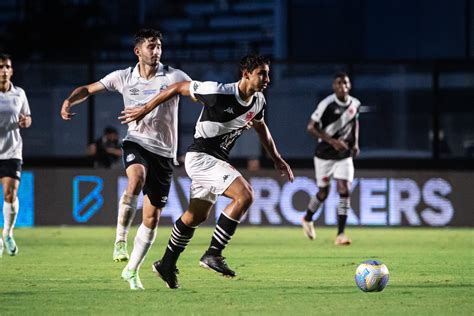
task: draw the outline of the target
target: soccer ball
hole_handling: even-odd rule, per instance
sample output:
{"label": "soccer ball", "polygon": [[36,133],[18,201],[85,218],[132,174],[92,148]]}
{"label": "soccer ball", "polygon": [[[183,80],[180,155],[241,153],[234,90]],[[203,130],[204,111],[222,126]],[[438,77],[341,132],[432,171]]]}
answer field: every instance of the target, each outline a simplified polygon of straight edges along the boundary
{"label": "soccer ball", "polygon": [[386,286],[389,280],[389,272],[387,266],[379,261],[375,260],[369,260],[362,263],[357,267],[355,275],[355,281],[359,289],[365,292],[378,292],[383,290]]}

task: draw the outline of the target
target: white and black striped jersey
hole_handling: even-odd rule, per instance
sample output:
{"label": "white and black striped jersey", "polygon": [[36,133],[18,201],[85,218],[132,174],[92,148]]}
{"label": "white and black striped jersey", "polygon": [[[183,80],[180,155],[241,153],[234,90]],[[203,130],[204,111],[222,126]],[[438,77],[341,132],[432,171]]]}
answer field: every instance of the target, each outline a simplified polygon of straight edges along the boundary
{"label": "white and black striped jersey", "polygon": [[348,143],[349,150],[343,151],[337,151],[329,144],[321,140],[317,144],[315,152],[315,156],[322,159],[327,159],[334,160],[343,159],[351,156],[351,150],[355,143],[355,124],[358,117],[360,105],[360,101],[352,96],[349,96],[348,101],[345,103],[337,99],[336,95],[332,94],[321,101],[311,116],[312,120],[319,124],[319,128],[329,135],[336,139],[340,139]]}
{"label": "white and black striped jersey", "polygon": [[216,82],[207,82],[191,81],[189,89],[192,97],[198,100],[204,105],[199,118],[196,124],[193,144],[189,147],[188,151],[195,152],[204,152],[217,158],[226,161],[229,159],[229,153],[234,145],[236,140],[242,133],[249,122],[253,120],[263,120],[264,116],[264,111],[266,104],[264,95],[260,92],[256,92],[248,102],[241,99],[238,88],[238,82],[224,84]]}

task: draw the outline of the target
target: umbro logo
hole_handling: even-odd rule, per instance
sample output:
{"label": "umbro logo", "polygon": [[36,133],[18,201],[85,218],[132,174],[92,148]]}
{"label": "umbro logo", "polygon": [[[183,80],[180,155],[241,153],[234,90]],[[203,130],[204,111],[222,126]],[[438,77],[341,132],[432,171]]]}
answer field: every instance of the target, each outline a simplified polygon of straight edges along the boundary
{"label": "umbro logo", "polygon": [[224,110],[224,112],[226,112],[230,114],[234,114],[234,112],[232,108],[230,107]]}
{"label": "umbro logo", "polygon": [[229,177],[231,175],[224,175],[223,178],[224,183]]}
{"label": "umbro logo", "polygon": [[130,94],[133,95],[138,95],[140,90],[136,88],[133,88],[129,90]]}

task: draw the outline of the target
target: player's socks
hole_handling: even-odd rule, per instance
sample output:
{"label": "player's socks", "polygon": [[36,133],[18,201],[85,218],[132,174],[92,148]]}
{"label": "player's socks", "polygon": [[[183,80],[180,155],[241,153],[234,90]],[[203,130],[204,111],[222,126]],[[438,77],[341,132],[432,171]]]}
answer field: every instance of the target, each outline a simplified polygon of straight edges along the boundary
{"label": "player's socks", "polygon": [[204,255],[220,256],[223,250],[227,245],[231,239],[235,232],[237,227],[240,222],[237,220],[231,218],[227,215],[225,213],[221,213],[215,228],[212,238],[211,243],[208,249]]}
{"label": "player's socks", "polygon": [[312,221],[312,218],[314,214],[319,208],[322,205],[323,201],[320,201],[316,194],[315,196],[312,197],[308,205],[308,207],[306,213],[304,217],[305,221],[310,222]]}
{"label": "player's socks", "polygon": [[124,192],[121,197],[119,203],[118,217],[117,221],[116,238],[115,243],[122,241],[127,242],[128,237],[128,233],[132,224],[136,212],[138,197],[137,195],[130,195]]}
{"label": "player's socks", "polygon": [[15,241],[13,237],[13,230],[16,220],[18,212],[19,206],[18,198],[12,203],[4,202],[3,210],[4,218],[4,225],[3,234],[4,246],[8,255],[13,256],[18,255],[18,248]]}
{"label": "player's socks", "polygon": [[157,229],[151,229],[147,227],[142,223],[139,227],[134,241],[134,246],[132,251],[128,265],[128,269],[134,271],[138,271],[140,266],[142,263],[148,251],[152,245],[155,240],[157,233]]}
{"label": "player's socks", "polygon": [[162,264],[169,269],[174,269],[177,261],[180,255],[185,249],[188,244],[192,238],[194,234],[196,227],[192,227],[185,225],[182,221],[180,217],[175,223],[173,227],[169,241],[163,257],[161,260]]}
{"label": "player's socks", "polygon": [[343,234],[345,229],[347,218],[347,214],[350,207],[350,197],[348,196],[340,196],[340,198],[339,203],[337,208],[338,222],[338,235]]}

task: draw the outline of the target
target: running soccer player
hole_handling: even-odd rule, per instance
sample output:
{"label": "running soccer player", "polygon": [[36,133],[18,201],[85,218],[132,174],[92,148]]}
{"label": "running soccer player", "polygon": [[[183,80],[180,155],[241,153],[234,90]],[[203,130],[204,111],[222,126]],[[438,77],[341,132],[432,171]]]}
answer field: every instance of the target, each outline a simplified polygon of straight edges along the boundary
{"label": "running soccer player", "polygon": [[[140,266],[156,237],[156,230],[162,209],[166,204],[170,188],[173,170],[173,164],[176,158],[178,134],[177,133],[179,96],[175,96],[140,122],[131,122],[122,145],[123,153],[123,161],[128,179],[128,185],[119,202],[118,218],[113,258],[115,262],[128,261],[129,257],[127,247],[128,233],[136,212],[138,196],[142,189],[144,194],[143,221],[138,229],[130,259],[122,273],[122,277],[129,282],[132,290],[138,290],[143,289],[138,273]],[[167,86],[185,80],[190,80],[189,76],[181,70],[175,69],[160,62],[162,51],[162,34],[158,31],[150,29],[142,29],[135,36],[134,52],[138,58],[137,66],[112,72],[99,81],[88,85],[76,88],[64,102],[62,106],[61,115],[64,120],[70,120],[75,115],[71,111],[71,107],[83,101],[91,95],[105,91],[117,91],[123,95],[124,105],[128,107],[136,107],[146,103]]]}
{"label": "running soccer player", "polygon": [[349,95],[351,88],[351,81],[346,73],[337,73],[334,77],[332,86],[334,93],[322,100],[313,113],[307,126],[308,132],[319,141],[316,147],[314,161],[316,178],[319,191],[310,200],[306,214],[302,219],[302,225],[304,233],[310,240],[314,240],[316,235],[312,218],[314,214],[326,199],[329,193],[330,178],[335,178],[340,199],[337,209],[338,229],[335,245],[350,245],[351,241],[344,233],[347,217],[347,213],[350,208],[350,199],[351,185],[354,175],[353,157],[359,154],[358,140],[359,136],[359,125],[358,120],[360,101]]}
{"label": "running soccer player", "polygon": [[0,104],[2,109],[0,113],[0,175],[3,192],[4,203],[3,204],[4,225],[2,235],[4,242],[0,238],[0,257],[2,257],[4,245],[7,252],[11,257],[17,255],[19,250],[13,237],[13,230],[19,210],[19,201],[17,197],[20,182],[22,166],[22,151],[23,145],[20,132],[20,128],[29,128],[32,123],[31,115],[28,101],[24,90],[11,82],[11,78],[13,74],[12,58],[6,54],[0,54]]}
{"label": "running soccer player", "polygon": [[174,289],[179,287],[176,270],[177,260],[193,236],[195,229],[208,218],[211,209],[220,194],[232,199],[218,219],[209,248],[200,259],[200,266],[213,270],[227,277],[233,277],[237,274],[228,266],[222,253],[234,234],[241,218],[253,202],[253,191],[251,186],[235,168],[229,164],[229,154],[237,139],[245,129],[253,127],[258,134],[260,142],[272,159],[276,168],[282,176],[286,174],[291,182],[294,178],[292,170],[279,154],[269,130],[264,120],[265,98],[262,92],[270,81],[269,75],[270,67],[267,59],[257,55],[247,55],[240,62],[241,79],[237,82],[224,84],[213,82],[185,81],[174,84],[141,108],[126,108],[120,118],[124,124],[136,120],[146,119],[145,115],[169,99],[177,95],[190,96],[204,105],[195,128],[194,141],[188,150],[185,160],[186,172],[192,180],[189,207],[175,223],[166,249],[162,259],[153,264],[153,269],[165,282],[168,287]]}

